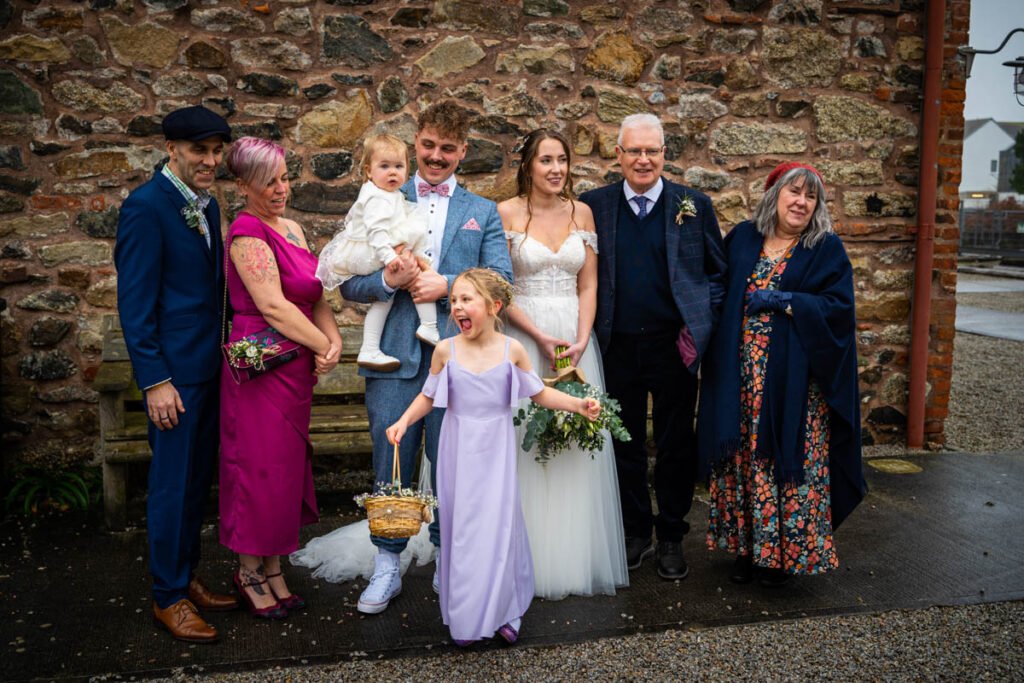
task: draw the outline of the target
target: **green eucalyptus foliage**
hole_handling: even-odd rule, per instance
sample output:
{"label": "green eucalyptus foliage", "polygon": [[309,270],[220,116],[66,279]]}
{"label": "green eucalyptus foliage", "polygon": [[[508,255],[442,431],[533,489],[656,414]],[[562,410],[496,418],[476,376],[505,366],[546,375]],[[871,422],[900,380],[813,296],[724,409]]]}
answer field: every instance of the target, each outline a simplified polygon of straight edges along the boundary
{"label": "green eucalyptus foliage", "polygon": [[78,472],[67,470],[52,470],[34,467],[23,466],[15,469],[14,484],[5,496],[5,509],[29,516],[47,508],[60,511],[75,510],[86,510],[98,501],[100,496],[99,478],[95,469],[82,470]]}
{"label": "green eucalyptus foliage", "polygon": [[594,398],[601,403],[601,412],[597,420],[592,422],[582,415],[544,408],[533,402],[527,409],[520,409],[513,419],[515,426],[526,425],[522,446],[525,451],[531,451],[535,445],[539,451],[534,460],[542,464],[562,451],[575,446],[581,450],[590,453],[591,457],[604,446],[604,431],[608,432],[616,439],[623,442],[630,441],[631,437],[619,417],[620,405],[615,399],[587,384],[570,381],[557,383],[554,388],[578,398]]}

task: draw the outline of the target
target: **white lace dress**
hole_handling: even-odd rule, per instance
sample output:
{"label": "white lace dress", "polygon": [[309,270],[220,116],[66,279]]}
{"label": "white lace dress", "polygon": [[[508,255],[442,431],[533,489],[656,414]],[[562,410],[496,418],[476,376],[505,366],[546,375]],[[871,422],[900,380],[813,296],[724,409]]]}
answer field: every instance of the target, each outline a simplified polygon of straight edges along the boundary
{"label": "white lace dress", "polygon": [[[536,596],[555,600],[571,595],[615,594],[615,588],[628,585],[620,502],[611,436],[606,433],[604,449],[594,455],[577,451],[563,451],[543,465],[535,461],[536,452],[519,451],[518,472],[522,504],[534,566]],[[593,232],[572,231],[556,253],[533,238],[518,232],[505,232],[510,242],[514,277],[515,305],[524,311],[541,331],[572,342],[576,339],[578,316],[577,274],[583,266],[588,248],[597,252],[597,238]],[[578,365],[591,385],[604,389],[603,369],[596,339],[593,335]],[[533,339],[512,325],[506,332],[525,346],[535,371],[543,377],[552,375],[550,360],[544,358]],[[522,444],[523,428],[517,428],[518,443]]]}

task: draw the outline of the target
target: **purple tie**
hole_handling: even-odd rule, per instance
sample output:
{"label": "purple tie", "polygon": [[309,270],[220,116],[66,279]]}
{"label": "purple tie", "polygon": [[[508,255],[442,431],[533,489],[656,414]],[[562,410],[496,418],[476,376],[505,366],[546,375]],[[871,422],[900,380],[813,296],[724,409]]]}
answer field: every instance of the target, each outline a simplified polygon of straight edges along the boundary
{"label": "purple tie", "polygon": [[641,195],[633,196],[633,201],[637,203],[638,209],[638,218],[643,219],[647,214],[647,198]]}

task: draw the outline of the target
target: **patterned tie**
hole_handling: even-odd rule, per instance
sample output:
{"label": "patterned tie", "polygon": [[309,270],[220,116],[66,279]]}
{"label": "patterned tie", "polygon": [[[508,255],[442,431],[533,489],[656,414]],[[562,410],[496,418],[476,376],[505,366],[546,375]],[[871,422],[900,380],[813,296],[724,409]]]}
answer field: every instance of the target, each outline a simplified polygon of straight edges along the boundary
{"label": "patterned tie", "polygon": [[647,198],[641,195],[633,196],[633,201],[637,203],[638,209],[638,218],[643,219],[647,214]]}
{"label": "patterned tie", "polygon": [[419,182],[417,188],[418,196],[424,197],[434,192],[443,197],[449,197],[449,186],[446,184],[432,185],[425,182]]}

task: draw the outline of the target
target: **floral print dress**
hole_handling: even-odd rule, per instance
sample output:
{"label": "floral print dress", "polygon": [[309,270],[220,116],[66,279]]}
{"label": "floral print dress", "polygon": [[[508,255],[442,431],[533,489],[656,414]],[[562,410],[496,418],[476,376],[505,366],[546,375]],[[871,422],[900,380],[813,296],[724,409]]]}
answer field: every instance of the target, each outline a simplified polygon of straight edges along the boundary
{"label": "floral print dress", "polygon": [[[764,312],[744,319],[741,347],[741,409],[740,446],[735,457],[715,467],[710,478],[710,514],[707,543],[709,549],[719,548],[741,555],[752,555],[755,566],[783,570],[789,574],[819,574],[839,567],[832,536],[829,473],[829,416],[827,404],[813,378],[809,387],[805,431],[804,483],[777,484],[772,459],[755,457],[758,425],[763,397],[773,316],[782,314]],[[792,250],[777,265],[762,252],[747,283],[747,294],[758,288],[777,289]]]}

